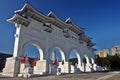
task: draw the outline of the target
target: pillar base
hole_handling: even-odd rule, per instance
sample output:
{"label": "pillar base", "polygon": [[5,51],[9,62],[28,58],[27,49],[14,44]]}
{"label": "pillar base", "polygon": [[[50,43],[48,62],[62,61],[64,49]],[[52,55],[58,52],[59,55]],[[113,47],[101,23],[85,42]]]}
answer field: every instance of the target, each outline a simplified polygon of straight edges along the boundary
{"label": "pillar base", "polygon": [[17,76],[19,72],[20,64],[19,66],[20,61],[19,63],[20,58],[16,57],[10,57],[9,59],[8,57],[5,65],[5,69],[4,67],[2,75],[8,76],[11,77]]}
{"label": "pillar base", "polygon": [[64,64],[61,63],[63,62],[60,62],[58,67],[61,68],[61,73],[69,73],[69,62],[64,62]]}
{"label": "pillar base", "polygon": [[38,62],[37,60],[36,66],[34,68],[34,72],[33,73],[35,74],[44,75],[48,74],[48,67],[47,69],[48,64],[47,60],[39,60]]}
{"label": "pillar base", "polygon": [[21,63],[20,66],[20,71],[18,75],[18,77],[31,77],[29,76],[33,74],[33,68],[31,68],[29,63]]}
{"label": "pillar base", "polygon": [[86,64],[86,72],[91,72],[91,68],[90,64]]}

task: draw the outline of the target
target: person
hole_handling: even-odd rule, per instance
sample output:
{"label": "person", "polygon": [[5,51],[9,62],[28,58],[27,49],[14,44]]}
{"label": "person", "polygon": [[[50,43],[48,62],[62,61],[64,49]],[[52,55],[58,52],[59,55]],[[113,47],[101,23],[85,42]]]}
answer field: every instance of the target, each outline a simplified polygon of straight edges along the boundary
{"label": "person", "polygon": [[21,63],[25,63],[28,62],[28,57],[24,56],[26,57],[23,57],[20,61]]}
{"label": "person", "polygon": [[57,65],[58,67],[59,63],[58,59],[57,58],[53,63],[53,65]]}
{"label": "person", "polygon": [[39,59],[37,58],[35,58],[32,63],[32,67],[36,66],[36,64]]}

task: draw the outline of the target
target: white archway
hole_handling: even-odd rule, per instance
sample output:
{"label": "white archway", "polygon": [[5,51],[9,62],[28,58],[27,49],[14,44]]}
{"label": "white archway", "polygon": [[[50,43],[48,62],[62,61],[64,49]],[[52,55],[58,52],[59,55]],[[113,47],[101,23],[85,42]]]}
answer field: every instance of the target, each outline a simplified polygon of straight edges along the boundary
{"label": "white archway", "polygon": [[[91,50],[93,45],[92,41],[85,35],[83,35],[84,31],[83,29],[79,28],[73,24],[70,18],[69,18],[64,22],[59,19],[56,17],[55,17],[54,13],[50,12],[48,15],[48,16],[42,14],[35,10],[32,6],[27,3],[23,6],[23,8],[19,10],[17,10],[15,11],[15,15],[11,18],[6,21],[8,21],[14,23],[16,28],[15,39],[13,58],[11,58],[7,59],[7,65],[3,71],[3,73],[11,75],[11,76],[18,75],[19,71],[20,64],[20,60],[24,55],[25,50],[29,44],[31,44],[35,46],[38,50],[40,55],[40,60],[36,63],[40,63],[42,65],[36,64],[37,66],[35,69],[38,74],[41,72],[41,74],[48,74],[49,68],[49,60],[50,52],[51,52],[53,48],[57,48],[60,52],[63,62],[64,60],[64,65],[61,66],[63,72],[65,73],[69,73],[69,61],[68,63],[69,55],[70,51],[75,51],[75,53],[78,59],[78,64],[80,68],[81,64],[81,59],[80,54],[78,51],[82,52],[81,56],[85,55],[84,54],[83,52],[85,51],[91,53],[93,53],[93,51]],[[88,64],[89,62],[89,60],[87,56],[85,56]],[[88,49],[86,45],[88,45],[91,49]],[[9,68],[9,67],[13,68],[8,72]],[[67,31],[64,31],[64,29],[67,29]],[[53,18],[55,19],[50,19]],[[81,42],[82,39],[82,44]],[[88,55],[90,55],[89,53]],[[69,25],[70,24],[72,25]]]}

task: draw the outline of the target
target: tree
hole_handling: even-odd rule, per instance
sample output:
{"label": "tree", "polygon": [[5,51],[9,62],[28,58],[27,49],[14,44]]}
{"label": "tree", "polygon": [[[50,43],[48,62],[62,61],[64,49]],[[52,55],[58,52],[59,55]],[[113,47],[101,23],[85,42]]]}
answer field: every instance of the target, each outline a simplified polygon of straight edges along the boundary
{"label": "tree", "polygon": [[120,69],[120,59],[119,55],[109,56],[108,54],[107,57],[101,57],[101,59],[98,55],[95,59],[95,63],[100,66],[105,67],[108,69]]}

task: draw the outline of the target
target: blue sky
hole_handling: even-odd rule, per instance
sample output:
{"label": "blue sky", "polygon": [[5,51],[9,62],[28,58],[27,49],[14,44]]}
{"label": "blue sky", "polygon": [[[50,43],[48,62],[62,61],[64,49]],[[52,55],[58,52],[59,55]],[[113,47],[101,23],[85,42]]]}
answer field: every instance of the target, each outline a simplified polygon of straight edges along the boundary
{"label": "blue sky", "polygon": [[0,3],[0,52],[8,53],[13,54],[14,40],[15,29],[14,24],[8,23],[6,20],[14,15],[14,11],[22,8],[26,1],[27,2],[28,2],[37,10],[44,13],[46,15],[50,12],[48,11],[53,11],[60,19],[64,21],[69,17],[71,17],[71,18],[75,24],[83,28],[85,28],[85,34],[88,36],[93,38],[92,41],[97,44],[96,45],[95,48],[99,50],[105,48],[109,48],[113,46],[113,45],[120,44],[120,33],[119,35],[120,29],[120,0],[2,0]]}

